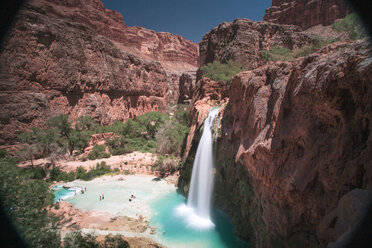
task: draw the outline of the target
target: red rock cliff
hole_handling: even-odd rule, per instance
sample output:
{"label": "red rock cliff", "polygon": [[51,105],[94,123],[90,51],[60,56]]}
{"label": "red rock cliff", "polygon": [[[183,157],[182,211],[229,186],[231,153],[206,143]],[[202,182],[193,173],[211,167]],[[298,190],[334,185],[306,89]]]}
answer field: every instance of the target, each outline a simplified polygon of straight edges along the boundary
{"label": "red rock cliff", "polygon": [[263,18],[266,21],[281,24],[290,24],[299,26],[304,30],[308,28],[316,25],[321,24],[326,26],[332,24],[336,20],[344,17],[351,12],[350,8],[344,0],[298,0],[300,1],[292,0],[272,0],[272,6],[266,10],[266,12]]}
{"label": "red rock cliff", "polygon": [[[371,81],[372,69],[371,51],[367,43],[343,43],[325,47],[319,53],[291,62],[270,64],[251,71],[243,72],[234,78],[231,85],[230,100],[224,117],[230,121],[224,128],[228,140],[240,143],[235,158],[242,165],[249,175],[250,183],[261,210],[259,218],[250,218],[257,230],[254,231],[258,247],[274,246],[275,240],[284,247],[296,247],[298,243],[305,247],[325,247],[328,242],[335,241],[356,221],[342,222],[349,215],[358,216],[356,209],[343,207],[340,198],[356,188],[367,189],[372,185],[372,144],[372,103],[370,97],[372,93]],[[365,193],[361,198],[355,197],[353,204],[362,204],[366,197]]]}
{"label": "red rock cliff", "polygon": [[48,118],[63,113],[69,113],[72,118],[88,114],[102,123],[108,124],[116,120],[122,120],[150,111],[165,111],[168,104],[178,100],[181,73],[191,73],[196,70],[198,63],[198,46],[182,37],[166,33],[159,33],[139,27],[127,27],[119,13],[106,9],[99,0],[72,0],[58,1],[34,0],[26,4],[15,19],[12,29],[2,45],[0,57],[0,91],[1,105],[0,144],[8,144],[14,141],[19,132],[33,125],[43,125]]}
{"label": "red rock cliff", "polygon": [[309,35],[302,33],[299,27],[291,25],[281,25],[265,22],[256,22],[246,19],[236,19],[235,21],[222,23],[205,34],[199,45],[200,49],[200,66],[217,61],[224,63],[230,59],[242,65],[247,69],[253,69],[264,64],[261,54],[262,51],[267,50],[273,47],[278,46],[294,49],[307,45],[312,44],[313,40]]}

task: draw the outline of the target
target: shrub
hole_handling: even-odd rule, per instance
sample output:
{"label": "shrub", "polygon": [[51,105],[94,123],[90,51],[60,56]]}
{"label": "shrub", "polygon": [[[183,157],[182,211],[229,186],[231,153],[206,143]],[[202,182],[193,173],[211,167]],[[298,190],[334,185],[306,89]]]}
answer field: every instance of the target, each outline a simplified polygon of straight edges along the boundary
{"label": "shrub", "polygon": [[105,237],[104,246],[104,248],[126,248],[130,247],[127,241],[124,240],[121,235],[116,235],[114,236],[110,234]]}
{"label": "shrub", "polygon": [[181,124],[188,126],[190,121],[188,112],[189,106],[187,105],[179,105],[178,104],[177,109],[174,113],[174,116],[177,121]]}
{"label": "shrub", "polygon": [[119,137],[115,137],[111,139],[106,139],[106,143],[109,147],[110,150],[113,155],[120,155],[125,153],[125,150],[126,144],[125,140],[123,136]]}
{"label": "shrub", "polygon": [[116,147],[118,148],[114,148],[112,151],[112,155],[121,155],[125,153],[125,148],[123,147]]}
{"label": "shrub", "polygon": [[79,247],[86,248],[99,248],[99,244],[95,237],[93,235],[89,234],[83,236],[80,231],[74,231],[76,232],[72,232],[68,233],[64,239],[64,247],[67,248],[75,248]]}
{"label": "shrub", "polygon": [[77,179],[81,179],[86,181],[91,180],[96,177],[98,177],[111,172],[116,172],[115,170],[113,171],[109,165],[107,165],[105,161],[100,162],[102,163],[97,163],[95,167],[93,168],[88,172],[82,167],[81,166],[76,169],[76,177]]}
{"label": "shrub", "polygon": [[103,158],[107,158],[110,157],[110,154],[106,153],[105,150],[105,146],[103,145],[95,145],[90,153],[89,153],[88,157],[91,161],[92,160]]}
{"label": "shrub", "polygon": [[279,46],[271,48],[268,50],[266,50],[261,53],[263,60],[268,61],[284,61],[291,60],[295,58],[306,56],[310,54],[315,52],[318,49],[322,47],[340,40],[339,38],[334,38],[326,39],[318,36],[314,36],[312,45],[306,45],[300,48],[293,50]]}
{"label": "shrub", "polygon": [[78,149],[79,152],[83,152],[84,150],[84,148],[86,148],[93,133],[92,131],[83,130],[81,131],[72,130],[70,134],[70,143],[73,148],[74,149]]}
{"label": "shrub", "polygon": [[137,137],[141,136],[141,133],[145,131],[145,128],[143,127],[137,122],[131,119],[128,119],[124,124],[123,128],[122,133],[123,134],[128,137]]}
{"label": "shrub", "polygon": [[[44,209],[53,203],[53,195],[49,189],[49,184],[43,180],[29,178],[28,171],[17,167],[16,159],[8,158],[0,158],[0,192],[2,209],[3,213],[16,229],[19,236],[26,242],[29,247],[60,247],[60,235],[57,226],[57,218]],[[15,246],[19,247],[20,243],[16,243]]]}
{"label": "shrub", "polygon": [[24,169],[24,174],[27,178],[34,179],[38,179],[40,180],[45,178],[46,177],[46,173],[44,169],[42,168],[26,168],[28,169]]}
{"label": "shrub", "polygon": [[69,182],[75,180],[75,173],[73,172],[69,172],[69,173],[61,171],[59,168],[53,168],[50,172],[50,180],[53,181],[65,181]]}
{"label": "shrub", "polygon": [[0,158],[2,158],[6,157],[7,153],[6,150],[2,149],[0,149]]}
{"label": "shrub", "polygon": [[262,51],[262,58],[266,61],[271,61],[288,60],[292,58],[292,52],[290,49],[278,46],[274,47],[269,49],[271,50]]}
{"label": "shrub", "polygon": [[76,169],[76,179],[83,179],[83,181],[85,177],[86,179],[86,171],[84,167],[80,166]]}
{"label": "shrub", "polygon": [[144,114],[137,117],[139,124],[146,128],[147,134],[151,136],[153,139],[155,136],[155,134],[159,128],[165,121],[169,120],[169,116],[165,114],[158,112],[148,112]]}
{"label": "shrub", "polygon": [[233,76],[234,76],[243,70],[242,66],[237,64],[230,60],[225,64],[221,64],[220,62],[216,61],[213,62],[203,66],[200,68],[203,76],[211,79],[215,81],[220,82],[222,81],[228,84],[231,82]]}
{"label": "shrub", "polygon": [[98,125],[98,123],[89,116],[81,116],[77,118],[75,126],[75,129],[79,131],[84,130],[88,130],[92,131],[96,129]]}
{"label": "shrub", "polygon": [[156,148],[156,142],[151,139],[147,139],[143,137],[139,137],[137,138],[133,138],[127,139],[127,141],[128,143],[126,148],[125,149],[127,153],[133,152],[134,151],[149,152],[153,152]]}
{"label": "shrub", "polygon": [[355,13],[352,13],[348,15],[343,19],[335,22],[332,26],[333,29],[339,32],[347,32],[350,38],[354,40],[365,38],[367,35],[359,16]]}

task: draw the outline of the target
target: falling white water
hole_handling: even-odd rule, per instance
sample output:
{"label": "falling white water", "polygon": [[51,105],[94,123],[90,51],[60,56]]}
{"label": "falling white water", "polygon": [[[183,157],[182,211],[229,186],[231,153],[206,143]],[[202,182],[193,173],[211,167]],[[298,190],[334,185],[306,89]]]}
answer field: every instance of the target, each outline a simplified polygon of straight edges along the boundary
{"label": "falling white water", "polygon": [[212,147],[213,143],[212,134],[212,129],[213,119],[217,116],[219,108],[210,110],[208,117],[204,122],[204,128],[202,136],[198,146],[193,166],[190,188],[187,205],[180,206],[177,210],[178,213],[186,216],[187,220],[189,226],[200,229],[209,229],[215,227],[210,217],[211,203],[211,197],[213,189],[213,154]]}

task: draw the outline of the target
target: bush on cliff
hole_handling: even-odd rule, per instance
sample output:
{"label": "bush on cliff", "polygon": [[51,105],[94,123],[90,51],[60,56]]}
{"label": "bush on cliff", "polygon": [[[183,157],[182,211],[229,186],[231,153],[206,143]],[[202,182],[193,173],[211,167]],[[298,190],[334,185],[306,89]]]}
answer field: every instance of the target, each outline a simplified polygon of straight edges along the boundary
{"label": "bush on cliff", "polygon": [[217,82],[221,82],[222,81],[228,84],[231,82],[233,76],[244,70],[241,66],[237,64],[230,60],[225,64],[221,64],[220,62],[216,61],[213,62],[203,66],[200,68],[202,73],[203,77],[207,77]]}
{"label": "bush on cliff", "polygon": [[347,32],[350,38],[354,40],[362,39],[366,37],[367,35],[359,16],[355,13],[353,13],[348,15],[343,19],[334,23],[333,22],[332,28],[337,31],[340,32]]}
{"label": "bush on cliff", "polygon": [[328,39],[317,36],[313,36],[313,44],[311,45],[306,45],[302,47],[293,50],[283,47],[278,46],[270,48],[269,50],[266,50],[261,53],[262,59],[266,61],[286,61],[305,56],[309,55],[313,53],[318,49],[327,45],[335,42],[341,40],[338,38],[332,38]]}

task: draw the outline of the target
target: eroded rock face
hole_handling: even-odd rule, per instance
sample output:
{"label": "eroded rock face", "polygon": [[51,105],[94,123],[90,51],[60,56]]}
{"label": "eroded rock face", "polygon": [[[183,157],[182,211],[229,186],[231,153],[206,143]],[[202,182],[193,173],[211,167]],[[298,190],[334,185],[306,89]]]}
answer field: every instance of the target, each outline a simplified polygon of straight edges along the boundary
{"label": "eroded rock face", "polygon": [[300,1],[290,0],[273,0],[271,7],[267,9],[263,18],[266,21],[281,24],[288,24],[300,26],[304,30],[308,28],[316,25],[321,24],[325,26],[330,25],[336,20],[344,17],[352,11],[344,0],[304,0]]}
{"label": "eroded rock face", "polygon": [[[243,72],[234,77],[228,94],[229,98],[228,103],[223,109],[222,126],[216,146],[215,204],[224,210],[232,219],[237,233],[256,247],[324,247],[340,238],[354,226],[362,215],[361,205],[366,205],[368,190],[372,185],[372,122],[371,82],[372,68],[371,49],[366,42],[353,43],[349,42],[341,42],[324,47],[316,53],[293,61],[271,63],[252,70]],[[187,184],[192,166],[192,157],[197,145],[197,127],[210,108],[207,95],[198,93],[204,91],[195,90],[190,115],[193,119],[194,126],[189,135],[194,135],[194,142],[188,140],[189,153],[181,173],[180,186],[187,192]]]}
{"label": "eroded rock face", "polygon": [[133,27],[129,27],[124,23],[122,15],[118,12],[106,9],[100,0],[31,0],[30,3],[39,11],[43,12],[52,18],[61,19],[71,23],[78,23],[83,24],[89,27],[99,34],[107,38],[116,43],[122,49],[143,57],[151,58],[161,62],[164,68],[172,70],[184,71],[188,69],[193,69],[198,66],[198,45],[183,38],[184,37],[164,32],[157,32],[137,26]]}
{"label": "eroded rock face", "polygon": [[[238,74],[233,80],[231,86],[229,103],[225,110],[223,131],[222,144],[231,143],[238,144],[235,157],[235,164],[241,164],[246,171],[253,194],[245,206],[237,207],[244,212],[253,213],[257,216],[244,217],[254,226],[253,234],[256,247],[296,247],[300,244],[304,247],[325,247],[329,242],[334,241],[348,229],[347,223],[354,223],[344,215],[337,220],[329,217],[331,212],[343,208],[345,199],[341,197],[356,188],[364,189],[372,187],[372,138],[371,134],[372,126],[372,89],[371,84],[372,66],[371,51],[367,43],[340,43],[325,47],[316,54],[290,62],[278,62]],[[260,210],[252,210],[253,206],[259,206]],[[232,180],[226,176],[227,181]]]}
{"label": "eroded rock face", "polygon": [[221,105],[226,103],[227,99],[227,86],[222,82],[217,82],[212,80],[208,78],[203,78],[197,82],[193,89],[193,95],[190,108],[189,113],[190,120],[192,120],[189,133],[187,139],[185,151],[184,156],[187,157],[192,145],[192,142],[194,138],[195,132],[200,128],[212,107],[213,106]]}
{"label": "eroded rock face", "polygon": [[205,35],[199,45],[200,51],[200,66],[217,61],[224,63],[231,60],[240,64],[246,69],[253,69],[264,64],[261,54],[262,51],[267,50],[273,47],[279,46],[291,49],[294,49],[314,43],[313,39],[309,34],[301,33],[301,29],[297,26],[289,25],[281,25],[265,22],[256,22],[246,19],[237,19],[231,23],[225,22],[214,28]]}
{"label": "eroded rock face", "polygon": [[2,45],[0,57],[0,92],[1,104],[0,144],[10,144],[15,141],[18,133],[32,126],[43,126],[46,120],[58,114],[69,113],[71,118],[87,115],[91,116],[102,124],[109,124],[116,120],[123,121],[149,111],[165,111],[168,104],[177,102],[179,95],[179,81],[183,71],[196,70],[198,54],[197,45],[181,37],[165,33],[159,33],[138,27],[129,28],[125,25],[119,13],[106,9],[99,0],[73,0],[59,1],[33,0],[26,4],[16,18],[12,29]]}

